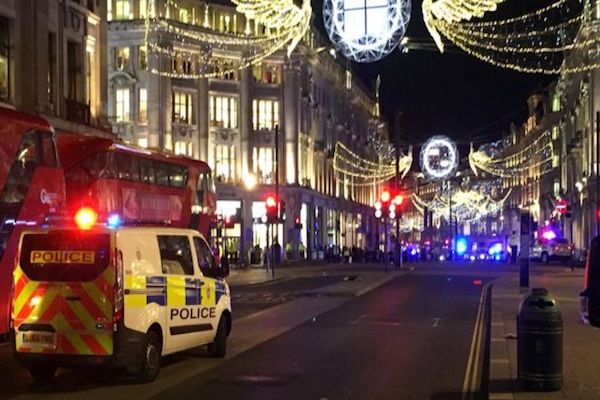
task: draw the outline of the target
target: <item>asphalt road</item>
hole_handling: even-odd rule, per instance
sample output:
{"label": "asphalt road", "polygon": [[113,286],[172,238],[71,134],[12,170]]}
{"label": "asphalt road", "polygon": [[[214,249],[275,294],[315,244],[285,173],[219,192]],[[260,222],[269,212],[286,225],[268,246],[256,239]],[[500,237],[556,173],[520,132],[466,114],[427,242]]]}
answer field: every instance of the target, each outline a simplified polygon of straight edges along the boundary
{"label": "asphalt road", "polygon": [[383,286],[321,315],[214,368],[191,378],[157,395],[156,399],[196,398],[221,399],[460,399],[481,291],[488,278],[479,280],[471,276],[407,275],[395,279]]}

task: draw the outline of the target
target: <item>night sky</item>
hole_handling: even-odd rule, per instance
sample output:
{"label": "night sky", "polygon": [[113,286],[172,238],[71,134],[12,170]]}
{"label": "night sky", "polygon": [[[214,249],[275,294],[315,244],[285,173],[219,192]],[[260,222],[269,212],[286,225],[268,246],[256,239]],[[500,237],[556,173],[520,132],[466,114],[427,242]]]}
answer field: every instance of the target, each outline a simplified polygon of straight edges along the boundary
{"label": "night sky", "polygon": [[[459,145],[466,145],[471,141],[478,143],[495,140],[507,131],[511,122],[521,123],[526,117],[526,100],[529,94],[542,87],[556,77],[551,76],[527,74],[496,67],[478,60],[454,47],[450,47],[451,52],[442,54],[437,51],[412,50],[404,54],[396,50],[381,61],[369,64],[352,63],[353,70],[367,83],[373,86],[377,75],[381,74],[382,83],[381,87],[382,107],[385,116],[393,126],[395,112],[401,111],[400,130],[403,144],[410,143],[417,146],[433,134],[446,134],[458,141]],[[412,1],[412,15],[406,37],[433,42],[422,20],[421,0]],[[508,0],[498,10],[496,15],[507,17],[519,15],[525,11],[522,0]],[[322,0],[312,0],[314,14],[322,29]],[[536,9],[543,6],[544,0],[535,1]],[[450,42],[445,41],[448,50]]]}

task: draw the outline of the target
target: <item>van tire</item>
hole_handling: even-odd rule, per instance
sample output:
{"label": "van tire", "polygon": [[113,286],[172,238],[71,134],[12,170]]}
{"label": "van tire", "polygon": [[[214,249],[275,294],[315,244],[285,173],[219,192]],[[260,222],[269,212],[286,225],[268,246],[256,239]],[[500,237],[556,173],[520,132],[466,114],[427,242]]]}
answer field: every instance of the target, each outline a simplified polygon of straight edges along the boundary
{"label": "van tire", "polygon": [[30,374],[36,383],[47,383],[52,381],[55,375],[57,370],[57,366],[50,364],[32,364],[28,369]]}
{"label": "van tire", "polygon": [[221,317],[218,327],[216,335],[214,341],[208,345],[208,352],[210,356],[218,358],[222,358],[226,355],[227,329],[227,322],[225,318]]}
{"label": "van tire", "polygon": [[138,377],[141,382],[151,382],[155,380],[159,374],[162,349],[162,344],[157,333],[151,330],[146,334],[146,338],[141,356],[141,368]]}

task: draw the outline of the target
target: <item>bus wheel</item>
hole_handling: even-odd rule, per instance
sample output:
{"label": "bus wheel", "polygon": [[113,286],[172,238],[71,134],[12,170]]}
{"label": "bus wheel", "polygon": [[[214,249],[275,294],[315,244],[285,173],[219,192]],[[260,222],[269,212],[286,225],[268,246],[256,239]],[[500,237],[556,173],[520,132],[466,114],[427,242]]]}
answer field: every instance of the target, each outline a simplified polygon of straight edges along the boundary
{"label": "bus wheel", "polygon": [[227,327],[227,325],[225,318],[221,317],[218,327],[216,335],[214,341],[208,345],[208,351],[210,356],[214,357],[223,358],[226,354]]}
{"label": "bus wheel", "polygon": [[153,382],[157,377],[160,369],[161,353],[161,343],[158,334],[152,330],[147,333],[145,345],[143,349],[141,370],[139,373],[139,379],[144,382]]}
{"label": "bus wheel", "polygon": [[57,370],[57,366],[49,364],[34,364],[29,367],[29,372],[35,382],[40,383],[47,383],[52,381],[55,375]]}

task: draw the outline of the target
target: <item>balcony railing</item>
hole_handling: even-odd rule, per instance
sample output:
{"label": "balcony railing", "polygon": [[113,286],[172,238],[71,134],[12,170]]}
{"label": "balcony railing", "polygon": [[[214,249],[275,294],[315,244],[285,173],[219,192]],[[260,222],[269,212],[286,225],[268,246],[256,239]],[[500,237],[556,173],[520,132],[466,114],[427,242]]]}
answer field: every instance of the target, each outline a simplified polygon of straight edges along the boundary
{"label": "balcony railing", "polygon": [[90,107],[88,104],[82,103],[78,101],[69,99],[65,99],[66,118],[67,120],[83,124],[90,125],[91,121],[90,112]]}

